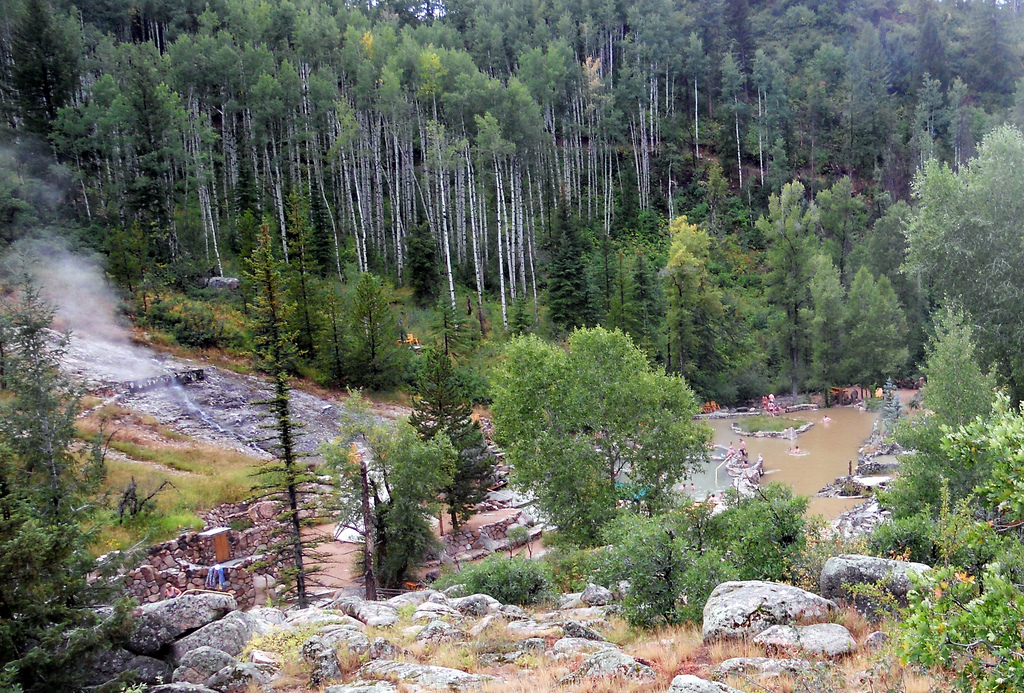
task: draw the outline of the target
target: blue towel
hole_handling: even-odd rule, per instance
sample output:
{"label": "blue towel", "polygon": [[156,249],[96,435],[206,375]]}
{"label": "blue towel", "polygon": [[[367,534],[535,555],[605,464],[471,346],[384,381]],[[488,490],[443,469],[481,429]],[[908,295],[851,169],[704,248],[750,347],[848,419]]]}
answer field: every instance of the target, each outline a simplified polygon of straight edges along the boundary
{"label": "blue towel", "polygon": [[227,576],[227,569],[221,566],[217,566],[217,572],[218,578],[221,589],[225,589],[229,586],[229,582]]}

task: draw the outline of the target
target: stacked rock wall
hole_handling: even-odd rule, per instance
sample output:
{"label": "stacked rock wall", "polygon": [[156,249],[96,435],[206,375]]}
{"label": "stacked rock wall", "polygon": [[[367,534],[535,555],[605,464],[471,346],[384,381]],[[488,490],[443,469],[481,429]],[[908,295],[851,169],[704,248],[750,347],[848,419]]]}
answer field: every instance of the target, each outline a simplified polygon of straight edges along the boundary
{"label": "stacked rock wall", "polygon": [[[267,584],[267,578],[276,578],[275,571],[264,569],[256,571],[252,567],[267,550],[271,542],[272,526],[268,521],[276,514],[276,504],[268,501],[251,505],[243,503],[223,505],[205,514],[204,519],[208,527],[250,524],[250,528],[242,530],[229,529],[223,533],[228,542],[231,560],[226,563],[228,584],[223,591],[230,593],[243,608],[254,605],[257,583]],[[127,591],[142,603],[162,600],[166,585],[170,584],[182,590],[206,589],[206,579],[212,566],[218,563],[212,538],[202,536],[198,533],[186,533],[173,540],[151,547],[144,562],[129,571],[126,576]]]}
{"label": "stacked rock wall", "polygon": [[461,561],[479,558],[495,551],[507,550],[511,542],[508,537],[509,530],[516,526],[524,526],[530,529],[529,536],[531,540],[541,533],[541,527],[531,527],[534,520],[521,511],[517,511],[508,517],[476,528],[448,534],[442,537],[445,556]]}

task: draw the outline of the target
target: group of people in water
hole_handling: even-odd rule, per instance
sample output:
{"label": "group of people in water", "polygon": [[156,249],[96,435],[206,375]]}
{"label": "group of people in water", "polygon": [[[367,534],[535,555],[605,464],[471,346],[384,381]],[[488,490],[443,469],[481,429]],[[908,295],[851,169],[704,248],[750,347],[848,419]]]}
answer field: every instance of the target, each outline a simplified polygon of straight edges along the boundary
{"label": "group of people in water", "polygon": [[762,410],[772,417],[776,416],[782,412],[782,408],[776,404],[775,397],[773,393],[762,397]]}

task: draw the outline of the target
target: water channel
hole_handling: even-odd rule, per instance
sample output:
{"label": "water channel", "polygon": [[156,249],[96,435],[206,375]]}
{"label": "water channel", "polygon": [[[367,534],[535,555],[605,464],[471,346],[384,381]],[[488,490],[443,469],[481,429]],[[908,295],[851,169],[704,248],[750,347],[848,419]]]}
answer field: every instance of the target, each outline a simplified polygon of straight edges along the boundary
{"label": "water channel", "polygon": [[[788,484],[797,494],[811,496],[837,477],[847,475],[850,461],[856,466],[858,450],[871,433],[877,414],[850,408],[831,408],[814,411],[795,412],[782,415],[794,421],[794,427],[798,428],[803,422],[812,421],[815,425],[792,441],[785,439],[744,437],[750,461],[756,460],[758,455],[763,455],[766,473],[761,484],[777,481]],[[720,492],[731,487],[731,480],[724,467],[716,470],[717,460],[709,463],[705,470],[686,482],[687,490],[692,482],[695,488],[691,495],[701,498],[712,492]],[[811,497],[808,514],[819,514],[831,519],[863,500]],[[730,443],[738,447],[741,437],[732,431],[731,425],[735,419],[717,419],[706,422],[713,428],[713,443],[727,447]],[[798,445],[802,455],[796,456],[788,453],[789,447]],[[823,423],[826,416],[832,421]]]}

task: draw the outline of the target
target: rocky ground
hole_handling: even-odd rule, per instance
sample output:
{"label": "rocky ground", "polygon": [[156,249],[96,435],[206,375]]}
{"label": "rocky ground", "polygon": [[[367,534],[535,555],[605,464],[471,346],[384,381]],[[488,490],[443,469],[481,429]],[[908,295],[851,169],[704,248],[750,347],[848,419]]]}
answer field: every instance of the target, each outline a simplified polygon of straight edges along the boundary
{"label": "rocky ground", "polygon": [[652,691],[675,693],[736,693],[740,691],[821,691],[931,690],[932,682],[899,669],[885,653],[887,636],[872,623],[878,606],[849,585],[876,584],[898,602],[905,600],[909,573],[928,570],[926,566],[864,556],[834,556],[823,567],[819,595],[788,585],[755,581],[722,583],[705,605],[702,628],[684,627],[634,633],[619,617],[618,595],[596,584],[577,594],[563,595],[554,603],[528,609],[502,604],[487,595],[463,595],[459,584],[443,593],[431,590],[405,593],[383,602],[369,602],[343,591],[308,609],[260,607],[238,612],[231,596],[215,593],[188,594],[139,608],[123,647],[92,663],[93,684],[98,685],[121,671],[135,671],[151,693],[297,693],[314,690],[329,693],[381,693],[427,691]]}
{"label": "rocky ground", "polygon": [[[126,338],[109,340],[86,333],[74,333],[63,363],[65,370],[82,383],[86,390],[102,399],[100,406],[114,404],[149,416],[171,430],[201,441],[223,446],[252,455],[267,456],[269,448],[267,425],[271,423],[266,407],[258,404],[272,396],[267,381],[257,376],[240,374],[202,361],[179,358],[133,342]],[[293,389],[291,399],[293,415],[303,425],[298,438],[299,450],[315,459],[320,443],[336,438],[340,431],[340,416],[344,408],[344,401]],[[202,370],[202,379],[186,384],[162,383],[147,389],[137,389],[133,386],[145,380],[198,370]]]}

